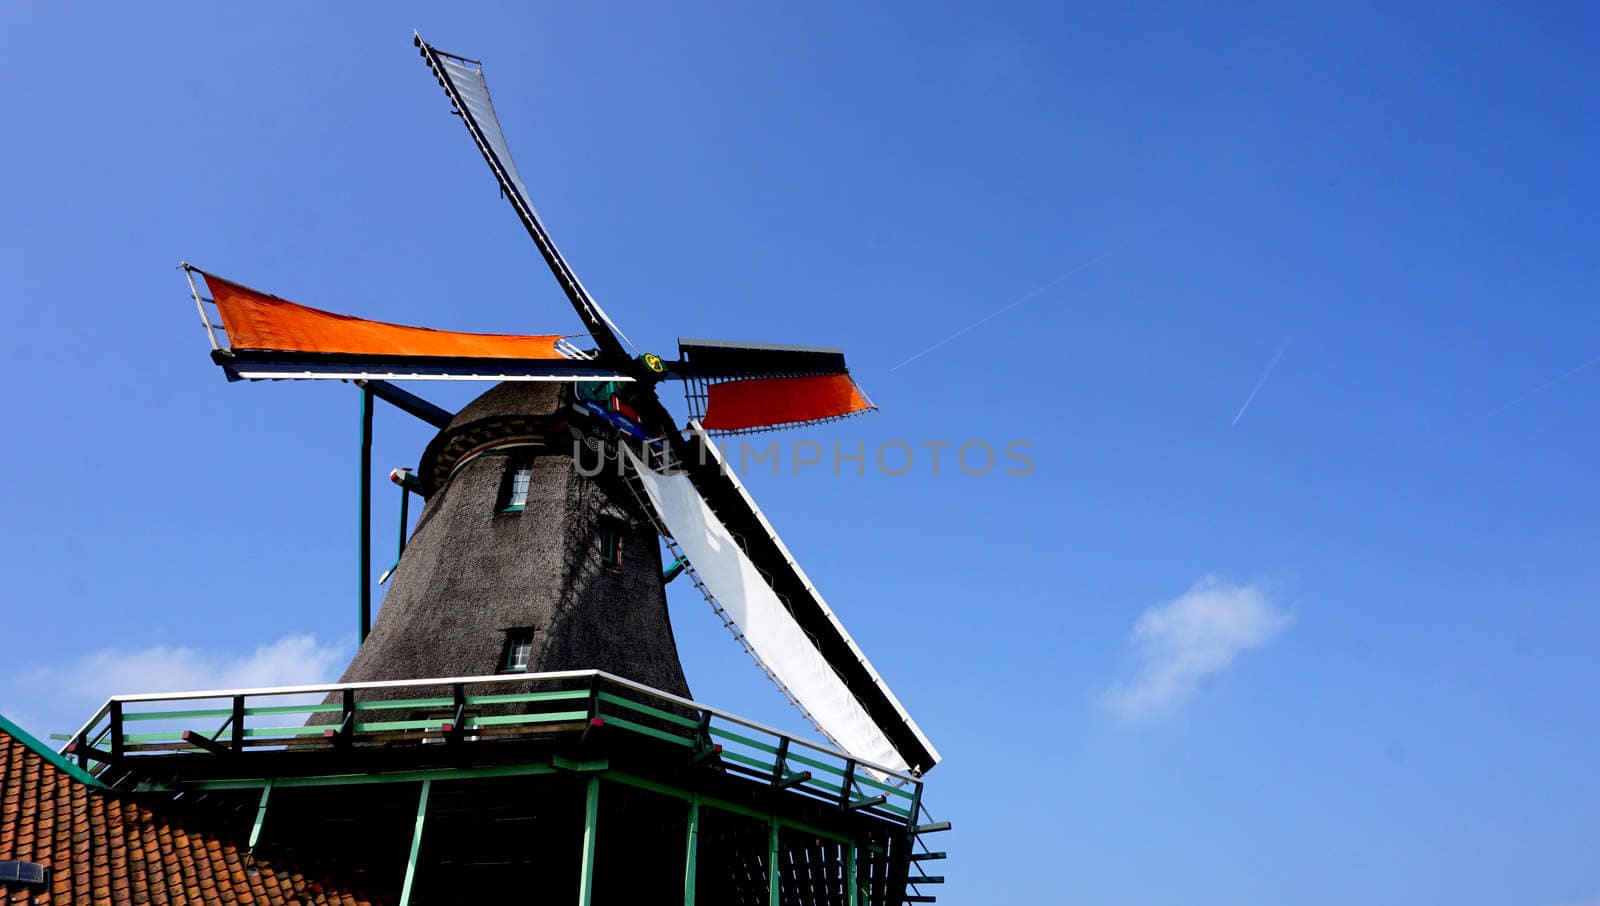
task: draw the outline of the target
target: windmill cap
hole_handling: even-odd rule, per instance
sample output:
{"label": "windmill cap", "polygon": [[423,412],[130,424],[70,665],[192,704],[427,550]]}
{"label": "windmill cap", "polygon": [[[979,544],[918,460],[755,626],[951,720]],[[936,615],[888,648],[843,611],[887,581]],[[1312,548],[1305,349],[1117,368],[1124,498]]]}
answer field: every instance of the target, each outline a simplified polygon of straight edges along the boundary
{"label": "windmill cap", "polygon": [[416,473],[425,494],[430,495],[446,481],[464,457],[483,446],[518,438],[551,436],[558,432],[565,436],[565,412],[571,401],[570,385],[564,382],[518,381],[497,384],[463,407],[428,445]]}

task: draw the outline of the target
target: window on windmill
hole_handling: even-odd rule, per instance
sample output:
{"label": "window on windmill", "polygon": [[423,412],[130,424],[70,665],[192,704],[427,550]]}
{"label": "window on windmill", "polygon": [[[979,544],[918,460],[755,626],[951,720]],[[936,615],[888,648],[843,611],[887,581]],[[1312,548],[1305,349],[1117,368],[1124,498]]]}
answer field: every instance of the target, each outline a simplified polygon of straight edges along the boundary
{"label": "window on windmill", "polygon": [[525,460],[513,460],[510,465],[506,486],[500,511],[508,513],[521,513],[526,506],[531,484],[532,464]]}
{"label": "window on windmill", "polygon": [[527,670],[530,662],[533,642],[533,634],[531,630],[512,630],[508,632],[501,667],[502,671],[514,672]]}
{"label": "window on windmill", "polygon": [[615,524],[605,524],[600,528],[600,554],[602,563],[608,566],[615,567],[620,565],[621,532]]}

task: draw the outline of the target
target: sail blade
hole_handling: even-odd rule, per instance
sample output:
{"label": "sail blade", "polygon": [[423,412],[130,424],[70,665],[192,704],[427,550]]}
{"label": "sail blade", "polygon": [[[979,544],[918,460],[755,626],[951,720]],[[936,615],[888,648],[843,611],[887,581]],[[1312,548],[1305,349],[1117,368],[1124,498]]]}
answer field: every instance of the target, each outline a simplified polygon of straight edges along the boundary
{"label": "sail blade", "polygon": [[785,607],[750,558],[744,554],[725,525],[712,512],[686,475],[657,474],[628,452],[653,507],[702,580],[764,663],[810,714],[822,730],[845,751],[861,759],[902,772],[910,767]]}
{"label": "sail blade", "polygon": [[842,350],[836,348],[679,338],[680,359],[670,364],[672,375],[682,380],[690,415],[713,435],[744,434],[834,421],[870,411],[876,408],[850,375]]}
{"label": "sail blade", "polygon": [[505,194],[571,303],[604,353],[625,358],[627,354],[619,340],[631,343],[586,289],[554,243],[536,209],[515,165],[492,103],[480,62],[441,51],[424,42],[418,35],[415,42],[454,105]]}
{"label": "sail blade", "polygon": [[837,374],[739,379],[707,384],[705,413],[702,422],[704,428],[714,434],[738,434],[772,430],[779,428],[835,421],[872,410],[873,406],[848,374]]}
{"label": "sail blade", "polygon": [[830,737],[851,754],[893,769],[925,772],[940,760],[937,752],[887,686],[799,566],[733,473],[726,471],[710,437],[698,423],[691,423],[687,447],[694,457],[684,462],[685,473],[659,475],[634,461],[655,510],[692,565],[764,661]]}
{"label": "sail blade", "polygon": [[[446,331],[368,320],[318,309],[268,294],[186,265],[195,301],[206,319],[207,330],[213,342],[213,357],[231,379],[450,380],[540,380],[563,381],[589,379],[628,380],[558,335],[510,335]],[[199,274],[212,297],[203,298],[191,277]],[[213,323],[206,305],[213,305],[220,323]]]}

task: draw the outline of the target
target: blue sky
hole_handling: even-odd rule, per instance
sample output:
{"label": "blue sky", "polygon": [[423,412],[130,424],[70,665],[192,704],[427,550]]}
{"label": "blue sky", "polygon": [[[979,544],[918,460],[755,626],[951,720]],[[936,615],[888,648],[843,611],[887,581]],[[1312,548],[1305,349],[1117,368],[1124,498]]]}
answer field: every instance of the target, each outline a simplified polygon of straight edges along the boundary
{"label": "blue sky", "polygon": [[[413,27],[443,48],[482,58],[519,165],[558,241],[596,295],[640,345],[669,353],[678,335],[842,345],[881,413],[793,437],[874,449],[900,439],[920,452],[908,475],[835,476],[822,467],[746,479],[812,577],[945,756],[927,795],[954,822],[945,902],[1593,904],[1600,901],[1600,763],[1595,461],[1600,312],[1597,306],[1597,16],[1593,8],[1193,5],[733,8],[522,6],[362,11],[299,6],[265,18],[208,6],[152,12],[13,2],[0,7],[0,68],[9,90],[0,235],[0,376],[9,390],[0,604],[8,643],[0,710],[42,733],[71,728],[111,692],[156,685],[335,676],[354,646],[356,393],[344,385],[227,385],[211,363],[178,270],[181,259],[306,303],[399,322],[488,331],[569,332],[579,327],[409,43]],[[794,719],[687,588],[673,587],[673,617],[696,695],[722,707],[793,727]],[[922,441],[1029,442],[1030,475],[933,473]],[[426,432],[388,409],[378,419],[379,469],[414,464]],[[397,501],[385,482],[376,492],[380,553]],[[468,391],[420,388],[454,406]]]}

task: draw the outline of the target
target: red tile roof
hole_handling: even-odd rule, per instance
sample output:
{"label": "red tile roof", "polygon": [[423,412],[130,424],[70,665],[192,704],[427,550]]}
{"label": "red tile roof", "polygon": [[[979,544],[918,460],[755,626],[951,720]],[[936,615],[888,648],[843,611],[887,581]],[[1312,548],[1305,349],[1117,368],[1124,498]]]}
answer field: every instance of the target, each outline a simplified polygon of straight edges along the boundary
{"label": "red tile roof", "polygon": [[284,852],[257,853],[252,867],[246,868],[246,841],[239,838],[236,818],[163,799],[112,791],[89,783],[52,752],[8,722],[0,721],[0,861],[19,860],[43,864],[52,871],[47,888],[0,881],[0,905],[61,906],[68,904],[224,904],[331,904],[365,906],[392,902],[393,896],[370,898],[339,882],[326,866],[299,864]]}

